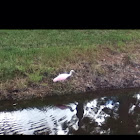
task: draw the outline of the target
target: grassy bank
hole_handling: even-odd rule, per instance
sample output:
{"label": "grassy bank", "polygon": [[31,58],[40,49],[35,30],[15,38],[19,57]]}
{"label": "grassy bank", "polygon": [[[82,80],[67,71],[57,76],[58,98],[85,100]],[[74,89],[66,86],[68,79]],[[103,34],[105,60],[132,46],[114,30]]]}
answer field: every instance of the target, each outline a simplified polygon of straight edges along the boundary
{"label": "grassy bank", "polygon": [[[116,52],[131,51],[135,45],[140,43],[140,30],[0,30],[0,86],[1,90],[9,90],[13,88],[21,89],[30,87],[33,84],[41,84],[47,86],[47,81],[51,81],[54,76],[60,72],[64,72],[76,68],[76,64],[79,62],[89,62],[95,64],[98,57],[102,55],[104,49],[108,48]],[[130,53],[130,58],[135,57]],[[101,69],[98,70],[101,71]]]}

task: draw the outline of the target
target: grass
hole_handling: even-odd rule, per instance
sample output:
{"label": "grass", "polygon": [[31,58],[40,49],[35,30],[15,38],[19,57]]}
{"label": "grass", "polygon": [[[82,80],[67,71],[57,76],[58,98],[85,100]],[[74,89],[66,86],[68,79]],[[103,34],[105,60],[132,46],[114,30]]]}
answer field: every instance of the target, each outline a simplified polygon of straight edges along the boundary
{"label": "grass", "polygon": [[12,80],[15,78],[27,79],[22,83],[29,83],[27,82],[37,83],[43,80],[44,77],[49,77],[49,75],[53,74],[60,69],[65,70],[68,64],[73,65],[79,61],[86,60],[90,61],[94,61],[96,54],[100,52],[101,48],[100,46],[109,47],[114,50],[123,51],[126,49],[128,43],[140,43],[140,30],[0,30],[0,82],[3,83],[8,81],[6,80]]}

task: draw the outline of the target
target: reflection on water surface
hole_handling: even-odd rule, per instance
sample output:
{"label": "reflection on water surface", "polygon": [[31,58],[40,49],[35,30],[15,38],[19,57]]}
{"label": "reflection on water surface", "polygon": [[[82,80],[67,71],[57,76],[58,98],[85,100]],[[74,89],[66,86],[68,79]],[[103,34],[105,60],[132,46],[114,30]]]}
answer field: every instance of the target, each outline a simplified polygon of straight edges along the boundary
{"label": "reflection on water surface", "polygon": [[[61,135],[92,134],[140,134],[140,94],[139,90],[129,91],[124,91],[126,92],[118,94],[114,93],[96,97],[92,96],[88,93],[82,96],[81,98],[73,99],[72,95],[63,98],[64,102],[62,101],[54,101],[48,103],[48,100],[40,101],[33,105],[28,105],[28,106],[18,103],[18,105],[9,103],[9,105],[5,107],[6,102],[2,102],[0,110],[0,134],[22,134],[26,135],[27,134],[31,135],[35,134],[58,135],[63,134]],[[79,94],[75,96],[80,96]],[[1,107],[3,103],[3,108]]]}

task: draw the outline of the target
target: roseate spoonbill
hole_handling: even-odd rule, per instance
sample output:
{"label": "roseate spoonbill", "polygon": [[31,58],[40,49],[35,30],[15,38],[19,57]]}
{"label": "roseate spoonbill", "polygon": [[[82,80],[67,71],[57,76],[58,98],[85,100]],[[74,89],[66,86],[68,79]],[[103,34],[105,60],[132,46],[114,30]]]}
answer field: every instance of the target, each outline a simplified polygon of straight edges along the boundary
{"label": "roseate spoonbill", "polygon": [[71,70],[69,74],[65,73],[63,74],[59,74],[55,79],[54,77],[53,82],[62,81],[66,80],[67,78],[71,76],[73,72],[76,72],[73,70]]}

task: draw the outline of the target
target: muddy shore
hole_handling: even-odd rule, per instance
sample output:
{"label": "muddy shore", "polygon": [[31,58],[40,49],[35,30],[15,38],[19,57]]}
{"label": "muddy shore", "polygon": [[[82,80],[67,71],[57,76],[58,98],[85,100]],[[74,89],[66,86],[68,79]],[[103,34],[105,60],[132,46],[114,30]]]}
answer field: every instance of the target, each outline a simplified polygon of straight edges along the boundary
{"label": "muddy shore", "polygon": [[[52,83],[54,82],[52,80],[56,75],[51,74],[48,78],[46,74],[46,76],[40,84],[32,84],[27,88],[17,89],[11,86],[13,88],[6,90],[0,90],[0,100],[28,100],[34,98],[43,98],[49,96],[57,95],[72,94],[78,94],[86,92],[99,90],[102,89],[102,90],[111,89],[131,88],[140,87],[140,49],[135,49],[132,53],[134,57],[129,57],[131,56],[129,53],[125,52],[121,53],[108,50],[101,55],[97,60],[96,63],[94,63],[82,60],[75,64],[70,69],[74,69],[76,73],[71,76],[70,78],[63,82]],[[41,83],[46,83],[45,85]]]}

